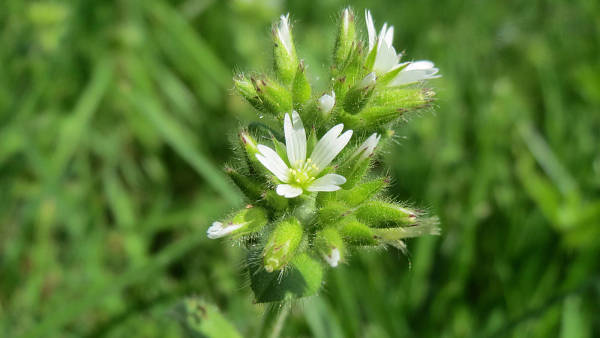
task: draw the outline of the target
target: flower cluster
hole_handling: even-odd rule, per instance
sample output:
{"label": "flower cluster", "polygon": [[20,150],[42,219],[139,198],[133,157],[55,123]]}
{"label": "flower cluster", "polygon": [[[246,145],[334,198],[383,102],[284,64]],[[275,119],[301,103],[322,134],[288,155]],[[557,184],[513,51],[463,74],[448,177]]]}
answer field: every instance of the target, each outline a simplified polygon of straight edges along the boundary
{"label": "flower cluster", "polygon": [[384,192],[390,179],[370,172],[379,150],[392,140],[394,126],[406,114],[429,106],[434,92],[422,86],[425,81],[439,77],[437,69],[431,61],[400,62],[401,57],[393,46],[393,27],[385,24],[377,36],[370,11],[365,12],[368,40],[365,44],[357,35],[354,14],[350,8],[341,13],[331,69],[331,84],[319,95],[313,95],[313,89],[307,80],[305,63],[297,56],[288,15],[282,16],[273,29],[274,77],[265,74],[239,75],[234,78],[236,90],[265,118],[239,131],[239,161],[226,168],[226,172],[247,198],[248,205],[225,220],[214,222],[207,232],[208,238],[230,237],[248,249],[248,267],[252,288],[258,302],[280,301],[288,297],[303,297],[317,292],[321,286],[325,266],[336,267],[347,260],[351,251],[365,247],[390,246],[405,250],[405,238],[438,233],[436,218],[385,197]]}

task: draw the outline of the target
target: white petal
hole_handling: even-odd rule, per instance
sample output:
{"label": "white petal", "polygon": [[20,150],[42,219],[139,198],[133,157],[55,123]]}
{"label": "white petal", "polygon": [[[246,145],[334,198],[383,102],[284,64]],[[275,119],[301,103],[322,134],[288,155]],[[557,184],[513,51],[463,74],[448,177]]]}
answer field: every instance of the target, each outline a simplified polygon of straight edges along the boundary
{"label": "white petal", "polygon": [[400,59],[394,48],[391,44],[383,43],[379,45],[374,65],[373,66],[373,70],[379,73],[385,73],[391,70],[398,65]]}
{"label": "white petal", "polygon": [[292,118],[287,113],[284,118],[284,129],[287,154],[289,162],[291,167],[299,167],[306,159],[306,137],[305,130],[299,115],[296,111],[292,112]]}
{"label": "white petal", "polygon": [[335,267],[339,264],[340,258],[340,253],[338,249],[337,248],[333,248],[328,255],[323,255],[324,258],[331,267]]}
{"label": "white petal", "polygon": [[320,110],[325,114],[330,112],[333,108],[335,104],[335,92],[333,91],[332,90],[331,95],[326,94],[320,97],[318,101]]}
{"label": "white petal", "polygon": [[345,8],[342,15],[342,25],[344,34],[347,34],[348,28],[349,27],[350,13],[348,8]]}
{"label": "white petal", "polygon": [[339,185],[346,183],[346,178],[340,175],[334,174],[328,174],[323,176],[312,182],[312,184],[306,189],[309,191],[336,191],[340,189]]}
{"label": "white petal", "polygon": [[357,156],[360,155],[362,159],[364,159],[370,156],[371,156],[379,141],[381,137],[381,136],[376,133],[374,133],[368,137],[355,152],[353,156]]}
{"label": "white petal", "polygon": [[352,130],[348,130],[343,135],[339,135],[343,129],[343,124],[338,124],[329,130],[319,141],[316,145],[310,157],[311,161],[317,167],[312,172],[313,174],[317,174],[331,163],[331,162],[348,143],[352,135]]}
{"label": "white petal", "polygon": [[256,154],[256,158],[270,171],[280,180],[286,183],[289,178],[289,169],[285,163],[275,151],[268,147],[260,144],[258,146],[259,153]]}
{"label": "white petal", "polygon": [[434,68],[434,63],[430,61],[426,60],[420,60],[418,61],[410,62],[408,66],[404,69],[405,71],[412,70],[421,70],[430,69]]}
{"label": "white petal", "polygon": [[287,198],[293,198],[298,196],[302,194],[302,188],[295,186],[290,185],[288,184],[281,184],[276,187],[276,191],[278,195],[283,196]]}
{"label": "white petal", "polygon": [[365,88],[376,83],[376,74],[375,72],[371,72],[365,76],[359,85],[360,88]]}
{"label": "white petal", "polygon": [[436,75],[439,70],[436,68],[432,68],[428,69],[422,69],[408,70],[404,69],[390,82],[389,86],[397,86],[410,84],[422,81],[441,77],[441,75]]}
{"label": "white petal", "polygon": [[365,10],[365,16],[368,34],[369,42],[369,51],[370,51],[374,48],[376,40],[376,32],[373,20],[371,14],[369,10]]}
{"label": "white petal", "polygon": [[388,46],[392,46],[393,42],[394,28],[393,26],[390,26],[387,31],[387,32],[384,33],[384,41]]}
{"label": "white petal", "polygon": [[292,46],[290,29],[289,24],[289,12],[288,14],[280,16],[280,21],[279,25],[277,29],[277,35],[279,39],[288,53],[288,54],[292,55]]}
{"label": "white petal", "polygon": [[224,227],[222,222],[213,222],[213,224],[208,228],[207,232],[207,236],[209,239],[213,239],[220,238],[229,234],[245,225],[246,225],[246,223],[238,224],[229,224]]}

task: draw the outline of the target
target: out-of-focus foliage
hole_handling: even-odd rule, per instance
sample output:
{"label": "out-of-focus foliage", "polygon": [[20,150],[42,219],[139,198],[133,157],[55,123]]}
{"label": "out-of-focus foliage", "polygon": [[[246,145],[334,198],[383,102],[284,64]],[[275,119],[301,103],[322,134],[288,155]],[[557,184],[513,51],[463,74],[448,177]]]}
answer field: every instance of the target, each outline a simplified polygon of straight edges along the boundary
{"label": "out-of-focus foliage", "polygon": [[[173,337],[184,335],[172,311],[183,297],[196,294],[216,305],[245,337],[261,333],[264,308],[252,304],[240,249],[206,239],[205,230],[213,219],[240,206],[241,198],[220,169],[232,154],[227,134],[254,117],[251,108],[231,93],[233,69],[268,69],[270,24],[288,10],[297,31],[296,44],[311,67],[307,72],[317,83],[326,76],[330,46],[334,44],[335,16],[347,1],[164,1],[33,1],[5,0],[0,3],[0,337],[128,336]],[[597,1],[424,1],[351,1],[358,13],[368,5],[380,25],[384,20],[396,27],[396,45],[416,59],[432,59],[445,75],[433,85],[438,94],[436,114],[424,114],[397,130],[400,145],[385,157],[395,180],[390,191],[400,199],[412,198],[416,205],[427,205],[441,220],[443,235],[411,242],[409,260],[396,251],[355,254],[350,264],[331,271],[322,294],[296,305],[287,319],[282,336],[344,337],[444,336],[589,337],[600,335],[600,125],[600,6]]]}

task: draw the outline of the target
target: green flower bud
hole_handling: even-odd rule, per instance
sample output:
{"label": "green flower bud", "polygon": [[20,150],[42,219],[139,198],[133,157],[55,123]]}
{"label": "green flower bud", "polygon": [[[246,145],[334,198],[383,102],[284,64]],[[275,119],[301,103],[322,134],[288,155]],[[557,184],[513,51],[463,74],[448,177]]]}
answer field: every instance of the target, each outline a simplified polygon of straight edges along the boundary
{"label": "green flower bud", "polygon": [[282,196],[278,195],[275,191],[276,190],[269,190],[263,194],[265,203],[272,208],[277,211],[281,211],[287,209],[287,208],[289,204],[288,199]]}
{"label": "green flower bud", "polygon": [[267,272],[272,272],[280,269],[290,262],[293,258],[295,253],[299,246],[303,235],[303,228],[299,221],[295,218],[289,218],[277,224],[263,250],[263,257],[264,267]]}
{"label": "green flower bud", "polygon": [[286,84],[291,84],[294,79],[298,65],[298,61],[293,41],[289,20],[289,14],[280,16],[279,24],[272,29],[274,46],[273,52],[274,56],[274,66],[276,74],[281,81]]}
{"label": "green flower bud", "polygon": [[264,108],[262,111],[278,116],[283,114],[284,112],[288,112],[292,110],[292,96],[288,89],[287,89],[276,81],[267,79],[260,79],[252,78],[251,80]]}
{"label": "green flower bud", "polygon": [[226,167],[225,170],[227,174],[238,187],[251,202],[255,201],[260,199],[262,194],[263,189],[261,184],[248,176],[240,173],[236,170],[230,167]]}
{"label": "green flower bud", "polygon": [[332,267],[336,267],[343,259],[345,252],[345,246],[342,238],[339,232],[333,227],[328,227],[316,233],[315,242],[315,246],[325,261]]}
{"label": "green flower bud", "polygon": [[389,183],[389,178],[385,177],[382,177],[363,183],[357,185],[351,189],[347,190],[341,190],[337,192],[337,197],[350,207],[355,207],[366,201],[370,199],[378,193],[385,189]]}
{"label": "green flower bud", "polygon": [[263,173],[265,172],[264,166],[256,159],[256,154],[258,153],[257,142],[247,130],[242,130],[239,134],[240,141],[243,148],[245,152],[246,158],[246,162],[247,160],[249,166],[254,172]]}
{"label": "green flower bud", "polygon": [[346,8],[342,13],[340,19],[338,32],[334,49],[334,53],[333,57],[334,61],[334,67],[338,68],[342,68],[344,64],[347,60],[353,48],[356,43],[356,39],[355,16],[353,12],[350,8]]}
{"label": "green flower bud", "polygon": [[346,182],[343,186],[344,189],[351,189],[356,184],[361,181],[366,174],[368,169],[369,169],[373,153],[379,142],[381,136],[375,133],[367,138],[339,167],[337,171],[338,173],[346,178]]}
{"label": "green flower bud", "polygon": [[344,240],[348,243],[355,245],[365,245],[369,246],[378,244],[377,240],[375,239],[375,235],[372,229],[365,224],[359,221],[355,218],[351,216],[347,216],[335,225]]}
{"label": "green flower bud", "polygon": [[330,224],[339,220],[340,217],[349,210],[347,206],[342,203],[341,203],[334,200],[326,202],[318,211],[317,214],[317,219],[319,224],[324,225]]}
{"label": "green flower bud", "polygon": [[306,77],[304,62],[301,60],[298,66],[294,79],[292,90],[293,104],[295,109],[300,109],[300,107],[310,99],[311,95],[311,87]]}
{"label": "green flower bud", "polygon": [[363,108],[369,100],[374,91],[375,85],[375,73],[370,73],[363,79],[359,85],[349,91],[346,95],[344,101],[344,107],[345,111],[351,114],[355,114],[362,110]]}
{"label": "green flower bud", "polygon": [[408,111],[424,107],[430,102],[433,94],[430,90],[425,90],[418,88],[385,88],[383,89],[377,89],[369,102],[360,113],[353,116],[348,116],[344,121],[348,126],[357,130],[366,129],[370,130],[396,120]]}
{"label": "green flower bud", "polygon": [[236,238],[256,232],[262,229],[268,222],[266,211],[263,208],[250,206],[236,213],[229,219],[224,222],[215,221],[207,231],[208,238],[213,239],[219,238],[230,235]]}
{"label": "green flower bud", "polygon": [[415,211],[395,204],[382,201],[370,201],[359,206],[356,210],[354,214],[358,219],[368,224],[372,227],[388,227],[411,226],[416,224],[418,213]]}
{"label": "green flower bud", "polygon": [[260,111],[264,109],[262,102],[257,93],[251,81],[242,74],[237,75],[239,76],[234,77],[234,86],[238,93],[243,97],[256,109]]}

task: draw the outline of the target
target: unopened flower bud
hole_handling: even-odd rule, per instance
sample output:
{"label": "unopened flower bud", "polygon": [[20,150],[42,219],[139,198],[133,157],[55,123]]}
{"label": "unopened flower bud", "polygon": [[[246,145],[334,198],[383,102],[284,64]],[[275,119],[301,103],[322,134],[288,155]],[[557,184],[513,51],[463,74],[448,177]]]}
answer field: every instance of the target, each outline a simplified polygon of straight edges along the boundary
{"label": "unopened flower bud", "polygon": [[237,75],[239,76],[234,77],[234,86],[238,93],[257,110],[262,110],[263,108],[261,100],[258,95],[251,81],[242,74]]}
{"label": "unopened flower bud", "polygon": [[225,169],[226,173],[250,201],[253,202],[261,198],[262,191],[263,189],[260,183],[256,181],[252,178],[247,175],[242,174],[236,170],[227,166]]}
{"label": "unopened flower bud", "polygon": [[315,243],[317,249],[325,261],[332,267],[338,266],[339,262],[342,261],[344,255],[345,247],[343,240],[339,232],[335,228],[331,227],[327,227],[316,234]]}
{"label": "unopened flower bud", "polygon": [[266,212],[264,209],[257,207],[249,207],[238,212],[228,220],[224,222],[215,221],[207,231],[207,238],[214,239],[230,235],[234,235],[237,237],[249,234],[258,231],[268,223]]}
{"label": "unopened flower bud", "polygon": [[302,226],[298,220],[294,218],[289,218],[276,225],[276,227],[272,233],[263,251],[263,257],[264,267],[267,272],[278,270],[285,266],[294,256],[295,252],[298,248],[302,238],[303,232]]}
{"label": "unopened flower bud", "polygon": [[370,72],[363,78],[358,86],[360,88],[366,88],[375,85],[377,77],[375,72]]}
{"label": "unopened flower bud", "polygon": [[292,99],[290,91],[276,81],[264,78],[260,79],[252,78],[251,80],[264,108],[263,111],[275,115],[279,115],[283,112],[290,111],[292,110]]}
{"label": "unopened flower bud", "polygon": [[363,221],[373,227],[394,227],[415,225],[417,222],[418,213],[415,211],[396,204],[382,201],[370,201],[358,207],[354,214],[359,220]]}
{"label": "unopened flower bud", "polygon": [[334,65],[339,68],[348,58],[348,56],[356,42],[355,16],[353,12],[350,8],[346,8],[342,13],[334,50]]}
{"label": "unopened flower bud", "polygon": [[295,109],[300,109],[301,106],[310,99],[311,95],[311,87],[307,79],[306,74],[306,69],[302,60],[298,63],[298,68],[295,75],[292,90],[293,104]]}
{"label": "unopened flower bud", "polygon": [[369,246],[378,244],[375,238],[375,235],[372,229],[362,222],[351,216],[348,216],[344,218],[336,225],[343,239],[348,243],[355,245],[365,245]]}
{"label": "unopened flower bud", "polygon": [[333,108],[335,104],[335,93],[333,90],[329,96],[329,94],[325,94],[319,98],[318,102],[320,111],[325,115],[329,113]]}
{"label": "unopened flower bud", "polygon": [[294,78],[298,65],[298,61],[294,45],[289,20],[289,13],[286,15],[281,15],[278,25],[273,29],[274,53],[275,69],[278,76],[284,83],[288,84],[292,82]]}

